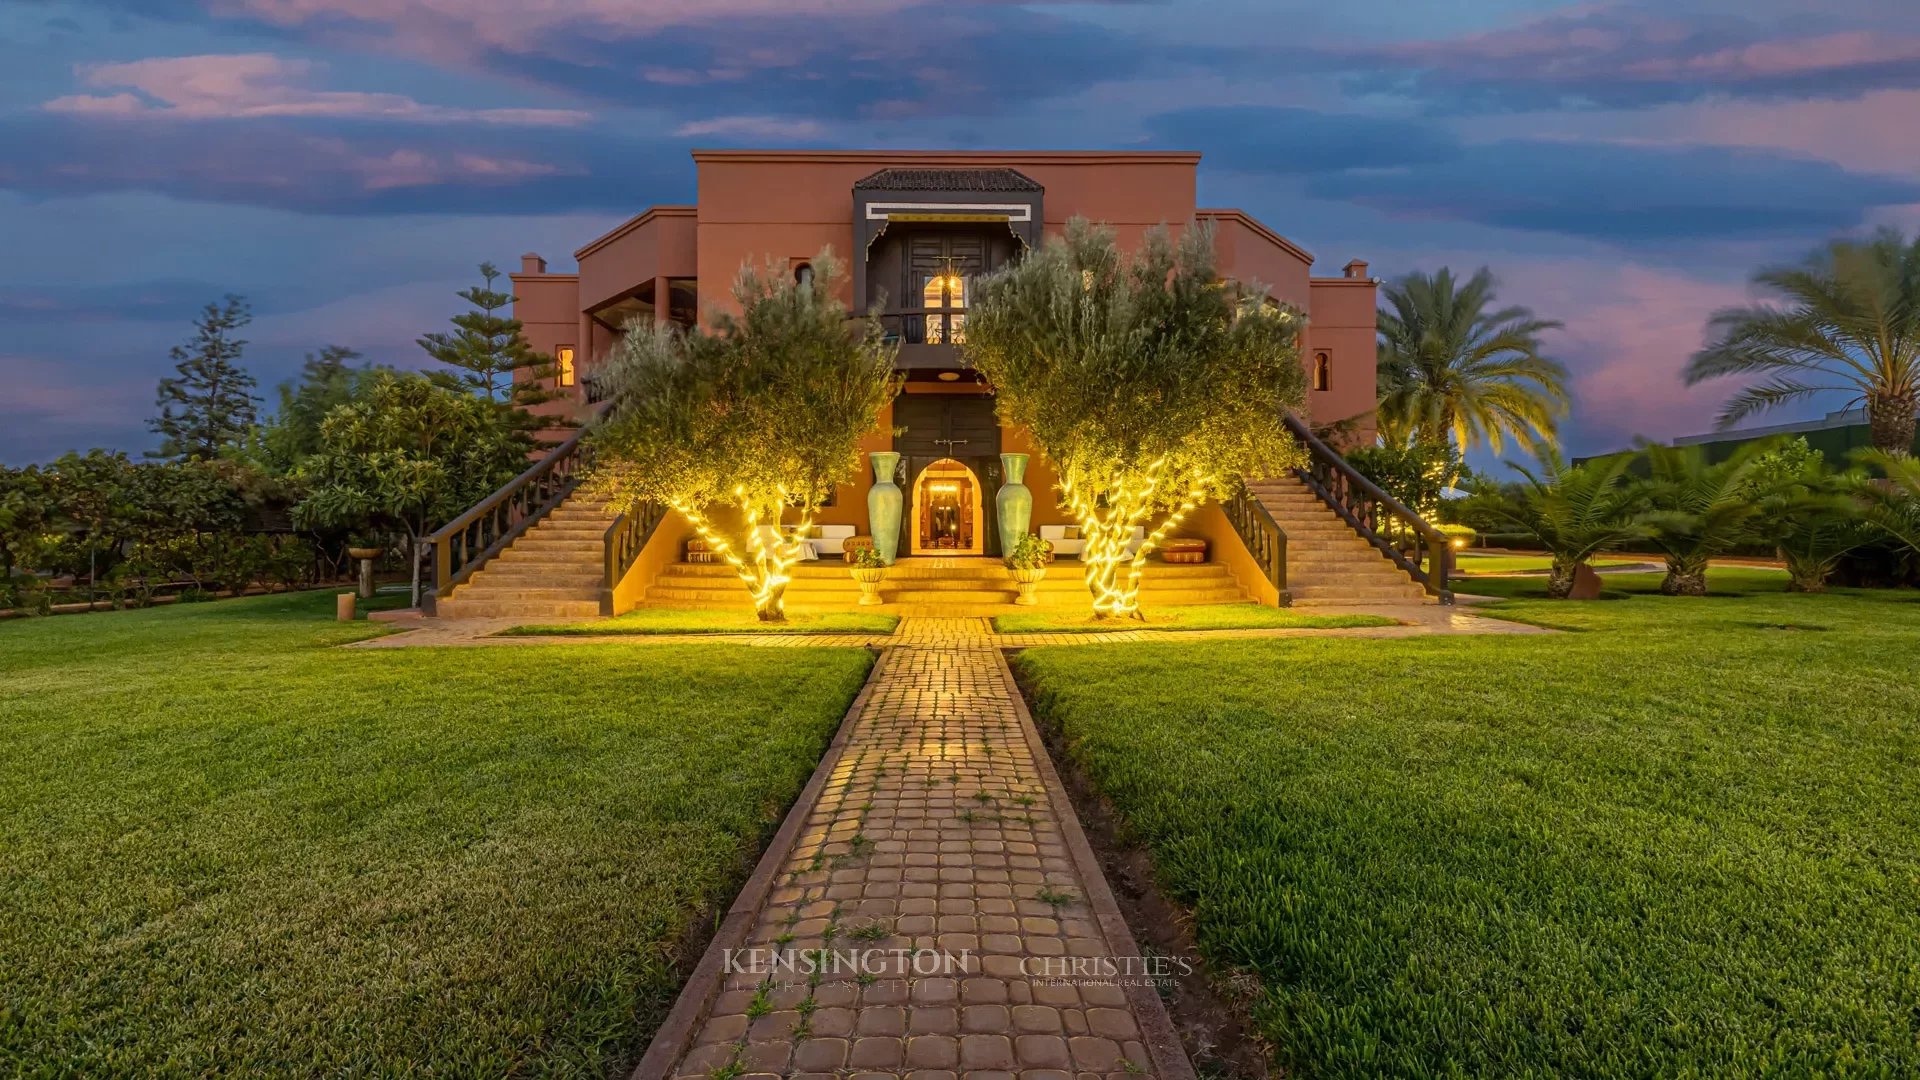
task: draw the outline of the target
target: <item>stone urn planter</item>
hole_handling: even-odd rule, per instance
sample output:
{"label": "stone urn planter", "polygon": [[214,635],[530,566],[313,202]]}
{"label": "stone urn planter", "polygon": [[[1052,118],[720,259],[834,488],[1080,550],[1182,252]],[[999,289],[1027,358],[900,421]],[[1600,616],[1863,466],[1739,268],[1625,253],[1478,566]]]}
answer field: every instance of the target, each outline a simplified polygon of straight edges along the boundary
{"label": "stone urn planter", "polygon": [[373,561],[382,554],[382,548],[375,546],[350,546],[347,550],[349,557],[358,561],[359,566],[358,581],[358,596],[362,599],[371,599],[374,595]]}
{"label": "stone urn planter", "polygon": [[1014,568],[1010,571],[1016,583],[1018,594],[1014,603],[1025,606],[1033,606],[1039,604],[1036,593],[1037,585],[1045,578],[1046,570],[1045,566]]}
{"label": "stone urn planter", "polygon": [[861,595],[858,603],[862,606],[876,606],[884,603],[878,590],[885,572],[881,567],[868,569],[855,567],[850,572],[860,589]]}
{"label": "stone urn planter", "polygon": [[880,595],[879,588],[885,573],[885,568],[877,551],[872,547],[863,547],[849,553],[849,572],[861,591],[859,606],[875,606],[885,603]]}
{"label": "stone urn planter", "polygon": [[1027,606],[1038,605],[1037,586],[1045,577],[1047,561],[1051,553],[1050,544],[1031,534],[1020,534],[1008,547],[1003,557],[1003,562],[1016,584],[1017,590],[1016,604]]}

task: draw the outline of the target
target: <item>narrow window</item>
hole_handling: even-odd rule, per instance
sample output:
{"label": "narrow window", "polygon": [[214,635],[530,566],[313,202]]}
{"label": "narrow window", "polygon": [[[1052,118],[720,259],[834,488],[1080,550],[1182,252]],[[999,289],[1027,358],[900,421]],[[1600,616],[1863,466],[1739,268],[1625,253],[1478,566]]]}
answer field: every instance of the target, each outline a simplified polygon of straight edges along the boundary
{"label": "narrow window", "polygon": [[563,387],[571,387],[576,385],[575,356],[575,347],[568,345],[557,347],[555,353],[559,385]]}
{"label": "narrow window", "polygon": [[802,261],[796,264],[793,271],[795,282],[801,287],[810,287],[814,280],[814,271],[810,262]]}
{"label": "narrow window", "polygon": [[1312,388],[1317,391],[1324,391],[1330,388],[1331,363],[1330,352],[1325,350],[1317,350],[1313,355],[1312,382]]}

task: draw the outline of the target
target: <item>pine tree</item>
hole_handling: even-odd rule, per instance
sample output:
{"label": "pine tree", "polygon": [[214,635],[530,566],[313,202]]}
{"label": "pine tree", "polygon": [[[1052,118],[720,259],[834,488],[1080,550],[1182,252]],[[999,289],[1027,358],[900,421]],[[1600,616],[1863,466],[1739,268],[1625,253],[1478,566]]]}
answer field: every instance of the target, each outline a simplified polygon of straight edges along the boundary
{"label": "pine tree", "polygon": [[179,460],[216,458],[225,449],[243,440],[256,421],[255,379],[238,364],[246,341],[233,335],[251,321],[250,307],[243,298],[230,294],[220,303],[209,303],[196,321],[193,340],[170,351],[177,374],[159,381],[156,403],[161,413],[150,422],[150,429],[162,437],[162,446],[150,457]]}
{"label": "pine tree", "polygon": [[[491,263],[482,263],[479,268],[484,283],[456,294],[474,306],[472,310],[451,318],[455,332],[426,334],[417,342],[435,359],[458,369],[459,374],[441,373],[438,381],[476,393],[494,402],[523,408],[553,399],[554,395],[539,382],[556,377],[553,357],[533,349],[522,334],[523,322],[505,313],[516,298],[493,287],[501,272]],[[516,381],[515,373],[522,371],[528,375]]]}
{"label": "pine tree", "polygon": [[378,369],[372,365],[355,365],[362,355],[349,347],[328,344],[315,353],[307,354],[298,379],[282,382],[278,388],[279,408],[262,435],[272,463],[283,472],[318,450],[320,424],[332,409],[353,399],[357,392]]}

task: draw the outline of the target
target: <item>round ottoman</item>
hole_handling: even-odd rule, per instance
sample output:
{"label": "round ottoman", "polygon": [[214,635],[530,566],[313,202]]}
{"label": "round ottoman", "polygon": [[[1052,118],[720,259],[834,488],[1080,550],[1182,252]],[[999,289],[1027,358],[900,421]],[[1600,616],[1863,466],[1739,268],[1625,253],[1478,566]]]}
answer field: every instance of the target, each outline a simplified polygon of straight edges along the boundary
{"label": "round ottoman", "polygon": [[1173,538],[1163,542],[1161,546],[1161,557],[1163,562],[1174,564],[1194,564],[1205,563],[1207,556],[1207,540],[1199,538]]}

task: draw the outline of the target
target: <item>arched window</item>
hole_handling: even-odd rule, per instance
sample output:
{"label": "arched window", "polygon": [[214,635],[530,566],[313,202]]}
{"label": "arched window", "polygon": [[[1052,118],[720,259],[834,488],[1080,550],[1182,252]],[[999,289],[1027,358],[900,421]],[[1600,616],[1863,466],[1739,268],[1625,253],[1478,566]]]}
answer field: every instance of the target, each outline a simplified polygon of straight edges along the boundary
{"label": "arched window", "polygon": [[809,262],[800,262],[794,267],[793,274],[797,284],[804,287],[810,287],[814,280],[814,270]]}
{"label": "arched window", "polygon": [[1330,389],[1331,367],[1331,356],[1329,351],[1323,350],[1316,350],[1313,355],[1312,374],[1312,390],[1323,391]]}
{"label": "arched window", "polygon": [[563,387],[570,387],[576,385],[575,357],[575,347],[568,345],[562,345],[555,350],[558,384]]}

